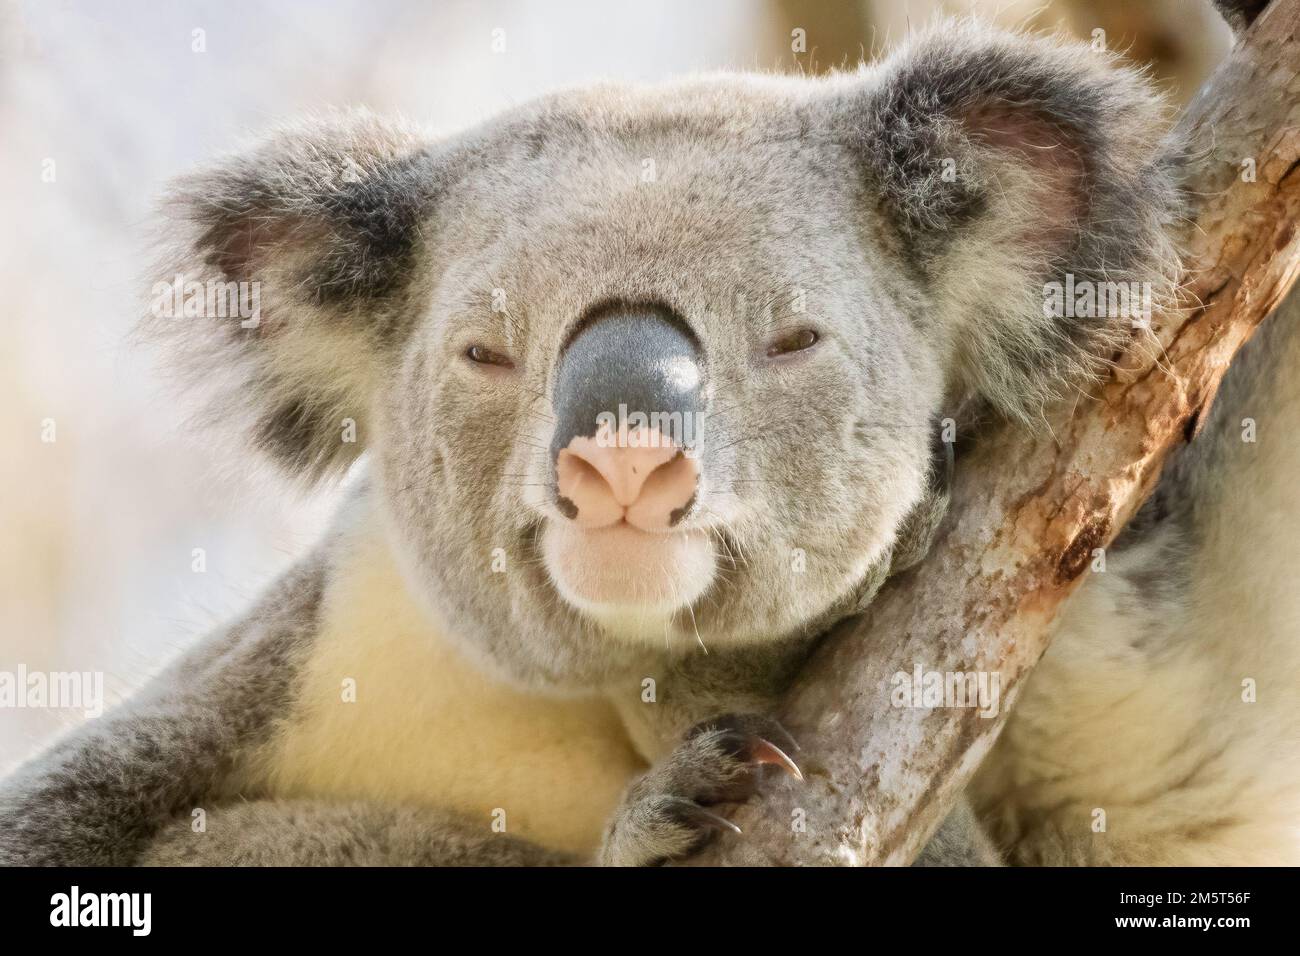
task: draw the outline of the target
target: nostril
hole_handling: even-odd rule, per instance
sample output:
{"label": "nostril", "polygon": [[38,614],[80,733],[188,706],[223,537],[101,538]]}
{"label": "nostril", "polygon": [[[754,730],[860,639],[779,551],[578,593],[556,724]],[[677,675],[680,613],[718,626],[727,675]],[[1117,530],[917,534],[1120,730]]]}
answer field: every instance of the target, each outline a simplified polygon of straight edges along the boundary
{"label": "nostril", "polygon": [[603,527],[621,520],[624,512],[607,480],[598,468],[578,451],[567,448],[560,452],[556,464],[557,491],[558,495],[557,505],[563,515],[585,527]]}
{"label": "nostril", "polygon": [[696,495],[693,494],[689,500],[682,506],[673,510],[669,516],[669,526],[674,527],[690,514],[696,502]]}
{"label": "nostril", "polygon": [[695,500],[699,476],[698,462],[679,451],[674,458],[658,467],[648,476],[636,501],[627,509],[626,520],[631,524],[644,530],[666,530],[676,525],[685,517]]}
{"label": "nostril", "polygon": [[556,464],[557,506],[564,515],[585,528],[603,527],[623,520],[644,530],[666,530],[681,520],[695,495],[699,475],[698,464],[658,432],[644,434],[623,435],[616,442],[608,435],[575,438],[558,455]]}

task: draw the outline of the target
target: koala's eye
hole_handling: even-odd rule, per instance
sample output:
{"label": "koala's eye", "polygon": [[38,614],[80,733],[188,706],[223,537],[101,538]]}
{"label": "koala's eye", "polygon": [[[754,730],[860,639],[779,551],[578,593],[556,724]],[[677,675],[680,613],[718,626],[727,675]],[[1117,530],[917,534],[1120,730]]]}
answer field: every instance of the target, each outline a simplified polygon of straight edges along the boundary
{"label": "koala's eye", "polygon": [[768,357],[775,357],[804,351],[810,348],[817,342],[819,337],[816,332],[810,329],[801,329],[786,334],[773,342],[768,347],[766,353]]}
{"label": "koala's eye", "polygon": [[514,368],[514,363],[507,356],[486,347],[474,345],[469,347],[466,351],[466,357],[477,364],[490,365],[508,369]]}

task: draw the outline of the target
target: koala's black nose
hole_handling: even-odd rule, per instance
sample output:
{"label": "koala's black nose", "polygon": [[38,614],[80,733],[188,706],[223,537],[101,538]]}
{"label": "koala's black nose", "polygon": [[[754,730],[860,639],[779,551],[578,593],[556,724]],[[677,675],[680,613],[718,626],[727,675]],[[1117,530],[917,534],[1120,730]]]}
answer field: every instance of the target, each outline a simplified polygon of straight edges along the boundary
{"label": "koala's black nose", "polygon": [[694,456],[702,419],[702,372],[699,346],[683,322],[666,310],[655,307],[614,307],[589,317],[565,346],[560,357],[554,396],[556,427],[551,446],[560,510],[584,527],[598,528],[624,521],[645,531],[664,530],[678,523],[693,504],[700,471]]}

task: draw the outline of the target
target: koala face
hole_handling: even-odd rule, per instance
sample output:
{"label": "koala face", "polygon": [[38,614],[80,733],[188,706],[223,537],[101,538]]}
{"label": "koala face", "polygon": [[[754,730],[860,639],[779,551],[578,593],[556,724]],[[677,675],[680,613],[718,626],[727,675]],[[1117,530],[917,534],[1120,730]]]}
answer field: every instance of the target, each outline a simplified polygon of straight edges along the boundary
{"label": "koala face", "polygon": [[[639,93],[614,89],[565,95],[496,129],[487,150],[501,161],[447,190],[441,208],[455,228],[438,228],[422,261],[433,273],[430,296],[381,400],[377,462],[387,501],[420,583],[457,608],[456,620],[482,622],[482,641],[509,632],[555,659],[555,641],[681,648],[752,640],[785,635],[826,611],[861,581],[922,489],[928,462],[928,420],[942,398],[942,362],[915,334],[927,321],[917,295],[874,250],[881,225],[862,213],[860,166],[846,150],[793,128],[803,104],[782,84],[733,79]],[[625,424],[597,443],[601,413],[617,420],[620,407],[680,423],[637,445]]]}
{"label": "koala face", "polygon": [[1164,290],[1173,258],[1161,237],[1176,204],[1173,171],[1158,165],[1157,102],[1139,78],[1092,52],[950,23],[872,69],[826,79],[714,76],[654,88],[603,87],[554,95],[446,143],[358,113],[283,131],[251,154],[192,177],[177,192],[187,254],[176,275],[260,283],[263,321],[251,330],[230,322],[183,329],[178,337],[205,377],[225,369],[231,384],[215,405],[276,459],[313,478],[350,462],[359,448],[338,441],[340,422],[353,420],[364,437],[394,549],[413,589],[481,659],[521,682],[591,687],[654,655],[786,638],[849,606],[925,492],[936,416],[974,394],[1012,415],[1028,415],[1072,375],[1086,374],[1126,333],[1113,316],[1055,318],[1043,308],[1043,286],[1053,280],[1148,282]]}

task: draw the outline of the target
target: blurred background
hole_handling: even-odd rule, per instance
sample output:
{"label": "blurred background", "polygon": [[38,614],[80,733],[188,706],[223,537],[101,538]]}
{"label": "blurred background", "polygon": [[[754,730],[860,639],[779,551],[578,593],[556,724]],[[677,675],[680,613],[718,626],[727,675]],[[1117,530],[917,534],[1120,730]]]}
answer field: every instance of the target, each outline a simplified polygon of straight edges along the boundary
{"label": "blurred background", "polygon": [[[320,534],[338,489],[301,496],[218,456],[185,428],[186,410],[170,400],[156,359],[126,339],[146,300],[152,204],[168,179],[260,127],[297,112],[332,105],[364,104],[452,132],[552,88],[604,77],[646,82],[686,72],[725,68],[819,72],[869,58],[939,12],[976,14],[1009,26],[1062,30],[1148,63],[1176,101],[1186,101],[1227,50],[1231,36],[1205,0],[997,0],[662,0],[616,3],[605,0],[436,0],[282,0],[275,2],[0,0],[0,277],[6,304],[0,324],[0,671],[102,671],[108,706],[142,683],[179,649],[237,611]],[[81,716],[80,710],[0,708],[0,775]]]}

